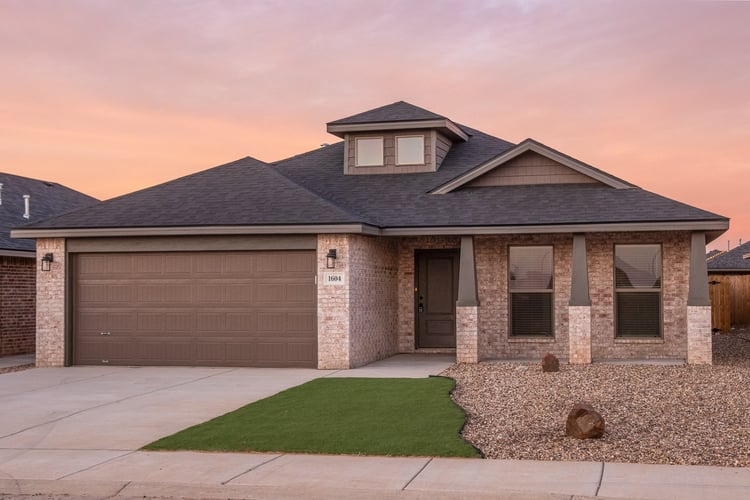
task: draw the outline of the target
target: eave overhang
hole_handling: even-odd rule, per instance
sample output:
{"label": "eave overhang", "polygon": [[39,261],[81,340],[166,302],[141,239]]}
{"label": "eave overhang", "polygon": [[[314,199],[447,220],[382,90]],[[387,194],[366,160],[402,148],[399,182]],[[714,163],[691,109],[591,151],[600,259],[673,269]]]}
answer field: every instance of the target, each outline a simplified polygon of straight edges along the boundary
{"label": "eave overhang", "polygon": [[456,226],[422,227],[395,227],[380,229],[380,235],[387,236],[417,236],[440,235],[490,235],[575,233],[612,232],[643,232],[666,231],[700,231],[705,232],[707,242],[713,241],[726,231],[730,225],[727,220],[709,221],[648,222],[591,223],[573,224],[529,225],[489,226]]}
{"label": "eave overhang", "polygon": [[0,249],[0,256],[14,257],[29,258],[35,258],[37,252],[33,251],[9,250],[4,249]]}
{"label": "eave overhang", "polygon": [[222,235],[297,234],[332,234],[347,233],[376,235],[380,234],[380,230],[376,227],[366,224],[321,224],[317,225],[269,225],[247,226],[192,226],[170,227],[134,227],[112,228],[38,228],[16,229],[11,231],[11,237],[32,239],[45,238],[107,237],[150,236]]}
{"label": "eave overhang", "polygon": [[241,235],[308,234],[360,234],[376,236],[431,236],[454,235],[532,234],[615,232],[692,231],[705,232],[707,242],[713,241],[729,228],[729,220],[709,220],[704,221],[648,222],[630,222],[530,225],[482,226],[451,226],[395,227],[380,228],[366,224],[277,225],[251,226],[204,226],[184,227],[100,228],[16,229],[11,232],[11,237],[32,239],[45,238],[118,237],[141,236]]}
{"label": "eave overhang", "polygon": [[480,165],[432,190],[430,194],[446,194],[451,192],[505,163],[529,151],[535,152],[597,181],[617,189],[629,189],[637,187],[631,184],[557,151],[532,139],[526,139],[517,145]]}
{"label": "eave overhang", "polygon": [[433,120],[425,120],[380,122],[336,124],[328,123],[326,131],[343,139],[347,133],[368,132],[379,132],[403,130],[426,129],[436,129],[453,140],[467,141],[469,137],[461,128],[450,120],[446,119],[437,119]]}

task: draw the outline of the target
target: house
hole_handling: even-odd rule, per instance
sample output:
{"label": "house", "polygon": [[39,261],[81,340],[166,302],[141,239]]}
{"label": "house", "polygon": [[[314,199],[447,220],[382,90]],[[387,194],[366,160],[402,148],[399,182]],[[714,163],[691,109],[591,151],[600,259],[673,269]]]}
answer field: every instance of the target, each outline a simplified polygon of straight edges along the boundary
{"label": "house", "polygon": [[50,271],[39,270],[38,365],[47,367],[73,364],[291,366],[344,369],[359,366],[400,352],[455,352],[456,361],[474,363],[487,359],[538,359],[547,351],[573,364],[616,359],[681,359],[693,363],[711,363],[710,305],[706,277],[705,245],[728,229],[727,218],[654,194],[533,140],[512,144],[403,101],[327,123],[327,131],[343,140],[269,165],[249,157],[101,203],[82,211],[34,223],[14,231],[15,237],[36,238],[39,254],[55,256]]}
{"label": "house", "polygon": [[740,325],[750,325],[750,242],[746,242],[728,251],[708,256],[707,262],[709,286],[713,312],[712,326],[714,330],[726,332],[730,330],[731,326]]}
{"label": "house", "polygon": [[10,234],[11,228],[65,213],[74,209],[92,205],[98,200],[58,184],[0,172],[0,357],[4,356],[33,353],[35,348],[36,288],[36,262],[35,241],[27,239],[11,239]]}

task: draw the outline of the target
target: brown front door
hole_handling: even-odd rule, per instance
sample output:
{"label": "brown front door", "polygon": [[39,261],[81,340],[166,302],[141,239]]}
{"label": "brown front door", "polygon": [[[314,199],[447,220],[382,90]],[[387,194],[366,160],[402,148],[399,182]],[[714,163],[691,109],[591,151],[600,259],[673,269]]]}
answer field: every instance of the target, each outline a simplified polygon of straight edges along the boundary
{"label": "brown front door", "polygon": [[424,251],[416,253],[416,269],[417,267],[415,302],[416,330],[416,347],[421,348],[456,348],[455,325],[459,262],[459,250],[441,250],[439,251]]}

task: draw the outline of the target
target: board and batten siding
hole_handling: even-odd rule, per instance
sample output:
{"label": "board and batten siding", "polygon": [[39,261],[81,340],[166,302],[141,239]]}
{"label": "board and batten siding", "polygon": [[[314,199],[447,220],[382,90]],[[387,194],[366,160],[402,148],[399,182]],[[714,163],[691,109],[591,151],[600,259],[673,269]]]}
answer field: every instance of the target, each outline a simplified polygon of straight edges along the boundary
{"label": "board and batten siding", "polygon": [[[432,172],[436,171],[435,158],[435,140],[433,131],[421,129],[419,130],[404,130],[396,132],[372,132],[352,134],[345,134],[345,150],[346,154],[344,166],[344,175],[378,174],[411,173]],[[396,165],[396,137],[411,136],[420,136],[424,136],[424,157],[425,163],[421,165]],[[356,142],[357,138],[383,138],[384,158],[384,166],[356,166]]]}
{"label": "board and batten siding", "polygon": [[475,187],[550,184],[596,183],[597,181],[570,168],[560,164],[535,152],[529,151],[503,164],[470,182],[466,186]]}

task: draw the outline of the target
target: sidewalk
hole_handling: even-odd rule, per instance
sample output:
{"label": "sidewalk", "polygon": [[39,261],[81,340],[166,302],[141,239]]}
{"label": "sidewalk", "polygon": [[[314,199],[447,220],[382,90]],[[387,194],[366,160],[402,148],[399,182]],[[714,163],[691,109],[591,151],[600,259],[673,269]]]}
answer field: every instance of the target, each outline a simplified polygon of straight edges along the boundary
{"label": "sidewalk", "polygon": [[106,454],[90,450],[21,450],[1,449],[0,454],[0,497],[36,495],[126,499],[139,497],[337,499],[351,498],[420,499],[474,498],[545,499],[629,498],[636,499],[738,499],[750,496],[750,469],[585,462],[556,462],[400,457],[382,457],[176,452],[111,451]]}

